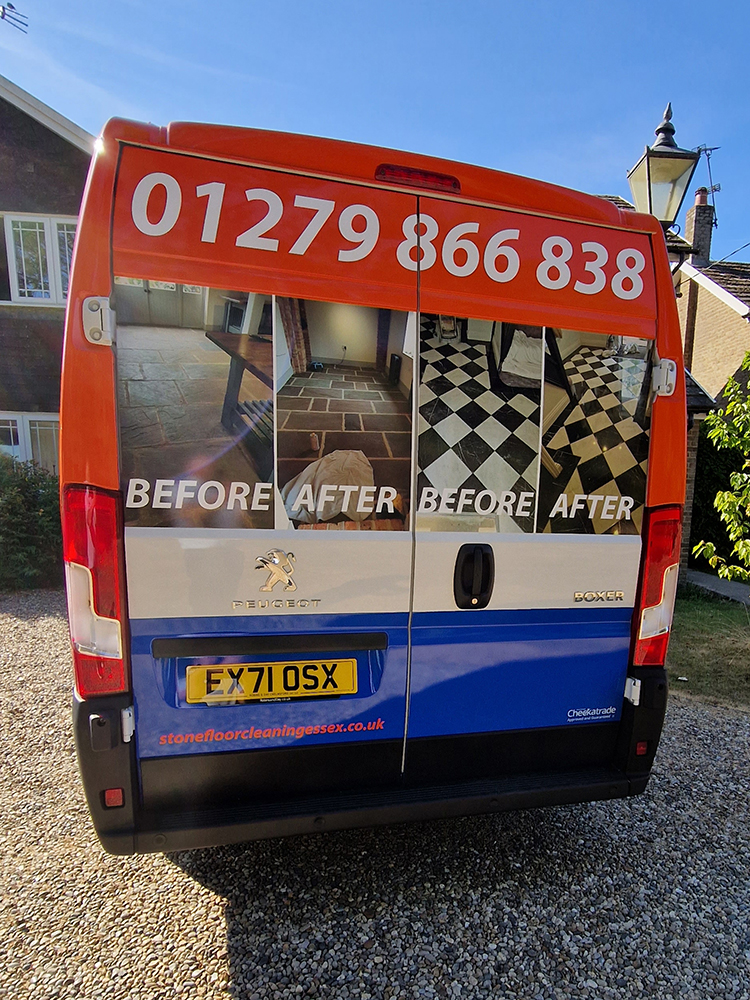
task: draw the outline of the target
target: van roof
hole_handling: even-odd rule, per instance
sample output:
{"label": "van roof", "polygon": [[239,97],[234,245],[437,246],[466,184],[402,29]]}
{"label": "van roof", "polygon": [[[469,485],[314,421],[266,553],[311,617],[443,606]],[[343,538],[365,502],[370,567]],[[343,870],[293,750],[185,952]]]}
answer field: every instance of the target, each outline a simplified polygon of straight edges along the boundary
{"label": "van roof", "polygon": [[[557,185],[493,169],[416,153],[345,141],[277,131],[188,122],[174,122],[165,127],[114,118],[104,127],[103,138],[200,154],[210,157],[327,176],[366,184],[416,190],[425,195],[431,194],[420,185],[376,182],[376,172],[383,164],[393,164],[415,170],[456,177],[461,191],[446,196],[459,200],[486,202],[494,206],[579,219],[614,227],[662,235],[661,225],[652,217],[623,209],[617,204],[599,197]],[[435,192],[446,198],[445,191]]]}

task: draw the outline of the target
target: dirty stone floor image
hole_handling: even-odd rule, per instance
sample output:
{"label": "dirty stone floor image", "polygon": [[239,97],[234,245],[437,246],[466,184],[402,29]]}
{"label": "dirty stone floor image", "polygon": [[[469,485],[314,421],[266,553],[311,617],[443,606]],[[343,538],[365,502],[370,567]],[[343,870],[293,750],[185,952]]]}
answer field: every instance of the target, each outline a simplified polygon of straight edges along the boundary
{"label": "dirty stone floor image", "polygon": [[649,997],[706,1000],[750,997],[750,823],[748,800],[749,713],[672,696],[664,736],[648,791],[634,799],[422,824],[335,833],[165,855],[117,858],[104,855],[89,823],[77,772],[69,718],[71,668],[62,592],[0,595],[0,846],[3,862],[0,868],[0,997],[10,1000],[160,1000],[168,998],[491,998],[616,1000]]}

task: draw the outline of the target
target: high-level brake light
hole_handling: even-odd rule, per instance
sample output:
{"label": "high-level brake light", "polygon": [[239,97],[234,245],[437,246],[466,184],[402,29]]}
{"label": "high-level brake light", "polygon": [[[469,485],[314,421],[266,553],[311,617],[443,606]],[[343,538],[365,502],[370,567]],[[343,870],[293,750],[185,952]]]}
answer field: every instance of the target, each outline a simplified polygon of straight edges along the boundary
{"label": "high-level brake light", "polygon": [[663,666],[665,662],[673,613],[679,570],[682,512],[680,507],[672,506],[646,511],[643,532],[644,558],[633,629],[633,662],[635,666]]}
{"label": "high-level brake light", "polygon": [[457,194],[461,192],[461,182],[454,176],[420,169],[402,165],[388,164],[381,164],[376,169],[375,176],[377,180],[401,185]]}
{"label": "high-level brake light", "polygon": [[119,495],[89,486],[65,486],[62,500],[62,528],[70,629],[73,652],[76,689],[81,698],[125,692],[128,686],[124,657],[122,626],[124,619],[124,586],[122,548],[122,520]]}

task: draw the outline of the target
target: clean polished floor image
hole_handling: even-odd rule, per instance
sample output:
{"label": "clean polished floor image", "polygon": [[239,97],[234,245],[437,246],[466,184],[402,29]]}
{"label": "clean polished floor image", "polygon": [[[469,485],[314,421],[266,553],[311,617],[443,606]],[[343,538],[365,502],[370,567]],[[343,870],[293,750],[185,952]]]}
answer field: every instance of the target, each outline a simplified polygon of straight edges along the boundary
{"label": "clean polished floor image", "polygon": [[406,335],[415,328],[416,315],[388,309],[344,303],[276,297],[275,302],[275,335],[277,394],[277,483],[289,520],[294,527],[323,530],[403,531],[408,529],[411,497],[411,422],[409,397],[414,346]]}
{"label": "clean polished floor image", "polygon": [[[391,385],[385,375],[370,367],[324,364],[321,371],[308,371],[293,375],[279,391],[277,398],[278,479],[280,488],[308,467],[310,463],[335,451],[361,451],[372,466],[375,486],[391,486],[408,498],[410,485],[411,419],[409,402],[398,389]],[[370,528],[401,530],[403,519],[377,518],[359,522],[343,519],[329,527]]]}
{"label": "clean polished floor image", "polygon": [[[578,401],[567,407],[545,434],[543,442],[560,471],[554,478],[547,467],[543,467],[540,478],[539,530],[619,534],[640,532],[645,501],[649,439],[648,397],[650,364],[645,357],[613,354],[611,350],[582,346],[564,362],[567,375]],[[549,513],[560,494],[567,494],[569,501],[577,494],[633,497],[634,505],[630,518],[614,521],[601,519],[599,504],[590,518],[587,510],[581,510],[575,518],[549,518]]]}

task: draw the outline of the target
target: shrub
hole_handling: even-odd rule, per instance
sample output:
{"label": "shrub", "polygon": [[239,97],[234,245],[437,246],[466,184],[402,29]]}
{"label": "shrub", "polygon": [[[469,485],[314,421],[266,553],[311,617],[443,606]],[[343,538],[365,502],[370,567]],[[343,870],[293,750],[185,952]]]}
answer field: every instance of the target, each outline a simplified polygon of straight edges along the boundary
{"label": "shrub", "polygon": [[22,463],[0,454],[0,590],[8,590],[60,586],[62,582],[62,553],[58,479],[34,463]]}
{"label": "shrub", "polygon": [[724,527],[723,537],[729,539],[731,550],[729,558],[723,556],[714,539],[702,539],[693,549],[694,555],[704,555],[713,569],[717,570],[720,577],[750,583],[750,391],[748,387],[748,374],[750,370],[750,351],[745,356],[739,373],[742,383],[735,377],[730,377],[723,393],[723,409],[708,414],[705,423],[708,428],[708,437],[719,450],[738,452],[744,457],[741,470],[730,473],[729,488],[717,492],[714,503]]}
{"label": "shrub", "polygon": [[726,528],[714,503],[717,493],[730,489],[730,477],[732,473],[742,471],[744,456],[741,450],[729,448],[719,449],[708,436],[709,427],[705,422],[700,426],[692,518],[690,565],[703,571],[711,571],[705,558],[694,554],[692,550],[703,538],[715,541],[717,551],[725,560],[730,557],[732,545],[727,535]]}

